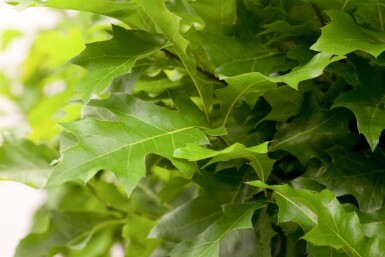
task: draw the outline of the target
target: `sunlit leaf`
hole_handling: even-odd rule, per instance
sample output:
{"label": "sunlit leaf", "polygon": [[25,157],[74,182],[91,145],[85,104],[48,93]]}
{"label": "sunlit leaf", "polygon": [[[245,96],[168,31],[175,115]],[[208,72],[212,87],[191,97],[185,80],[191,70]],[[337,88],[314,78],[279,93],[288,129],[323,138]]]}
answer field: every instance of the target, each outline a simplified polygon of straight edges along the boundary
{"label": "sunlit leaf", "polygon": [[335,10],[326,12],[330,17],[332,21],[322,29],[322,34],[318,41],[310,48],[313,50],[338,55],[345,55],[351,52],[358,50],[364,51],[376,57],[385,51],[385,42],[381,32],[370,32],[355,23],[351,16],[344,12]]}
{"label": "sunlit leaf", "polygon": [[85,101],[88,101],[93,93],[99,93],[110,84],[113,78],[126,73],[129,73],[136,62],[141,59],[148,57],[156,51],[163,47],[163,40],[143,31],[126,30],[117,26],[112,26],[113,34],[113,38],[109,40],[105,41],[88,44],[83,52],[71,60],[72,63],[79,65],[87,69],[89,72],[88,76],[83,79],[77,87],[77,90],[83,92]]}
{"label": "sunlit leaf", "polygon": [[[154,153],[172,160],[173,164],[188,176],[191,176],[196,169],[196,165],[173,157],[174,150],[188,143],[207,143],[206,135],[196,127],[203,127],[207,125],[203,120],[198,120],[193,116],[183,112],[168,110],[140,100],[129,95],[117,94],[103,100],[91,100],[89,105],[108,110],[118,117],[119,121],[103,120],[88,118],[76,122],[63,124],[65,128],[77,137],[78,144],[62,152],[63,159],[55,169],[49,180],[50,185],[62,183],[69,180],[80,179],[87,181],[100,169],[106,169],[114,172],[129,195],[138,182],[145,174],[145,165],[144,160],[147,154]],[[177,103],[190,100],[176,98]]]}
{"label": "sunlit leaf", "polygon": [[263,181],[267,181],[266,180],[270,174],[274,161],[270,159],[267,155],[267,143],[262,144],[257,146],[247,148],[243,144],[236,143],[220,151],[217,151],[201,147],[193,144],[189,144],[185,147],[180,148],[175,150],[174,157],[187,159],[190,161],[196,161],[205,159],[212,158],[205,166],[218,162],[223,161],[227,161],[240,158],[246,159],[253,168],[259,177]]}

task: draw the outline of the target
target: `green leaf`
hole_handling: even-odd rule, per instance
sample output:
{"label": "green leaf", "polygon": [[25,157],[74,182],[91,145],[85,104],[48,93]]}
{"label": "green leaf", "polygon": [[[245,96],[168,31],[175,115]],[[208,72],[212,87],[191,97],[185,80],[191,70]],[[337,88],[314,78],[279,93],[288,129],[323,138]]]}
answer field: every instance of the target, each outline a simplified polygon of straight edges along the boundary
{"label": "green leaf", "polygon": [[234,230],[227,234],[222,240],[220,245],[220,249],[219,256],[224,257],[259,257],[260,253],[258,248],[257,241],[254,230],[252,229],[242,229],[238,230]]}
{"label": "green leaf", "polygon": [[236,104],[245,97],[245,95],[251,94],[260,96],[268,90],[277,87],[274,83],[270,81],[263,75],[259,73],[248,73],[237,76],[226,78],[225,81],[229,84],[226,88],[216,90],[215,93],[218,98],[221,105],[221,111],[225,117],[224,119],[223,126],[226,124],[230,114]]}
{"label": "green leaf", "polygon": [[113,38],[109,40],[105,41],[88,44],[85,50],[70,61],[73,63],[79,65],[87,69],[90,73],[79,84],[76,89],[84,93],[84,100],[88,101],[91,97],[93,93],[99,93],[110,84],[114,77],[131,72],[132,68],[138,60],[148,57],[158,50],[165,46],[162,39],[153,36],[147,32],[141,31],[126,30],[120,27],[112,25]]}
{"label": "green leaf", "polygon": [[44,145],[37,145],[25,139],[18,139],[12,136],[3,136],[3,143],[0,149],[0,179],[17,181],[33,187],[43,187],[52,171],[53,167],[49,164],[57,157],[56,153]]}
{"label": "green leaf", "polygon": [[168,39],[173,44],[173,48],[183,64],[194,83],[203,104],[204,109],[207,119],[209,116],[209,109],[212,99],[213,89],[213,85],[199,74],[196,67],[196,63],[191,53],[188,49],[189,45],[189,41],[185,39],[181,31],[181,18],[168,10],[163,0],[135,0],[141,8],[155,24],[159,27],[162,32]]}
{"label": "green leaf", "polygon": [[321,108],[315,100],[312,94],[308,93],[304,95],[304,101],[301,107],[299,114],[290,121],[279,126],[275,135],[276,140],[271,143],[270,148],[271,151],[284,150],[293,154],[305,165],[308,160],[314,157],[322,159],[327,159],[327,155],[323,152],[328,148],[337,144],[340,144],[349,146],[355,142],[355,136],[349,131],[348,126],[351,116],[346,110],[339,109],[330,111]]}
{"label": "green leaf", "polygon": [[288,86],[283,86],[267,91],[263,96],[270,105],[272,109],[270,113],[266,116],[265,116],[263,120],[284,121],[298,113],[301,107],[302,99],[302,95],[296,90]]}
{"label": "green leaf", "polygon": [[251,188],[243,183],[246,176],[250,173],[241,171],[235,173],[232,170],[213,173],[205,171],[196,174],[193,178],[194,182],[198,184],[202,189],[202,194],[190,201],[179,206],[179,207],[163,216],[156,226],[154,227],[149,236],[155,238],[160,238],[176,242],[188,240],[192,240],[197,236],[203,232],[221,216],[222,212],[221,205],[230,202],[235,202],[242,198],[242,193],[246,187]]}
{"label": "green leaf", "polygon": [[195,10],[203,19],[205,22],[205,30],[210,31],[217,32],[215,33],[231,34],[237,17],[236,8],[236,0],[200,0],[192,2],[191,1],[191,5]]}
{"label": "green leaf", "polygon": [[385,194],[385,185],[378,182],[383,180],[385,168],[383,164],[384,152],[379,150],[366,156],[363,156],[340,146],[336,146],[328,151],[332,158],[332,162],[326,167],[323,173],[315,178],[320,183],[324,185],[331,190],[338,196],[349,194],[353,195],[358,201],[361,211],[369,212],[380,209],[383,205]]}
{"label": "green leaf", "polygon": [[223,217],[206,229],[207,230],[192,241],[183,242],[179,244],[171,251],[170,256],[175,257],[181,256],[186,257],[219,257],[219,252],[221,240],[230,232],[234,230],[252,228],[251,218],[255,210],[265,207],[265,202],[251,202],[253,203],[241,204],[228,204],[223,206]]}
{"label": "green leaf", "polygon": [[299,82],[318,77],[323,74],[323,70],[331,63],[341,60],[345,58],[344,56],[333,56],[333,54],[327,53],[318,53],[307,63],[305,65],[295,68],[288,73],[277,77],[268,78],[272,81],[277,83],[282,82],[296,89],[297,89]]}
{"label": "green leaf", "polygon": [[65,247],[77,249],[82,249],[95,232],[112,225],[120,223],[120,221],[110,215],[94,212],[64,212],[52,211],[50,224],[48,229],[45,233],[39,234],[31,234],[22,240],[16,250],[15,257],[22,257],[26,256],[37,257],[50,257],[55,255],[61,248]]}
{"label": "green leaf", "polygon": [[312,58],[308,63],[300,67],[293,69],[290,73],[275,77],[267,77],[258,72],[248,73],[232,77],[228,77],[220,74],[220,78],[224,79],[229,85],[224,88],[216,90],[215,93],[219,99],[222,111],[225,116],[224,124],[226,123],[230,113],[236,103],[248,94],[253,94],[253,96],[262,96],[267,90],[275,88],[275,84],[273,83],[283,82],[296,89],[299,82],[317,77],[322,74],[323,71],[330,63],[335,62],[344,58],[343,56],[335,56],[328,54],[319,53]]}
{"label": "green leaf", "polygon": [[154,221],[144,217],[136,215],[130,215],[128,218],[127,223],[124,225],[122,233],[123,236],[126,241],[125,250],[126,248],[125,257],[145,257],[149,256],[160,243],[160,240],[152,239],[147,238],[148,234],[153,226],[156,225]]}
{"label": "green leaf", "polygon": [[[214,32],[198,31],[190,30],[188,34],[193,48],[199,48],[194,52],[200,63],[208,67],[203,67],[207,70],[227,76],[227,77],[239,75],[244,73],[259,72],[265,75],[268,75],[275,72],[285,71],[294,67],[295,66],[295,62],[287,58],[285,53],[268,50],[259,46],[258,42],[252,41],[243,41],[237,38],[219,34]],[[202,51],[201,47],[209,60],[201,60]],[[213,64],[214,68],[213,68],[207,64]]]}
{"label": "green leaf", "polygon": [[344,12],[335,10],[331,10],[326,12],[333,21],[322,29],[322,35],[311,48],[313,50],[336,55],[345,55],[356,50],[360,50],[368,53],[376,57],[385,51],[385,41],[382,32],[370,32],[355,23],[351,16]]}
{"label": "green leaf", "polygon": [[372,150],[376,148],[379,142],[379,138],[382,132],[385,128],[385,89],[380,85],[372,85],[366,84],[371,82],[365,82],[365,86],[360,86],[356,89],[340,95],[335,101],[332,107],[345,107],[351,110],[356,117],[359,131],[365,136]]}
{"label": "green leaf", "polygon": [[348,256],[360,257],[373,256],[384,256],[385,245],[379,239],[374,237],[370,238],[364,234],[359,218],[355,212],[348,212],[343,208],[335,197],[333,193],[326,189],[319,193],[306,190],[292,188],[288,185],[270,186],[258,181],[248,183],[255,186],[274,190],[274,196],[280,209],[279,216],[279,222],[293,221],[299,224],[303,228],[306,233],[303,238],[314,245],[319,246],[328,246],[348,252]]}
{"label": "green leaf", "polygon": [[224,161],[228,161],[241,158],[248,160],[249,164],[251,165],[262,181],[266,181],[270,174],[274,161],[270,159],[267,155],[267,142],[260,145],[255,146],[251,147],[246,147],[240,143],[236,143],[222,150],[218,151],[213,150],[201,147],[193,144],[189,144],[186,146],[175,150],[174,157],[187,159],[190,161],[196,161],[205,159],[212,158],[208,163],[206,163],[205,167],[213,163]]}
{"label": "green leaf", "polygon": [[[80,179],[87,182],[98,170],[106,169],[114,172],[129,195],[138,182],[145,174],[145,165],[144,161],[147,154],[152,153],[162,156],[171,160],[174,165],[190,178],[197,168],[196,164],[187,162],[173,157],[174,150],[188,143],[206,144],[207,139],[203,132],[196,127],[206,127],[203,116],[200,120],[184,111],[180,112],[166,109],[140,100],[130,95],[117,94],[103,100],[91,100],[89,105],[102,110],[107,110],[114,114],[120,121],[115,121],[90,118],[75,122],[62,124],[65,128],[77,137],[78,143],[74,146],[62,152],[63,159],[55,169],[49,179],[48,185],[60,184],[69,180]],[[177,106],[183,106],[184,102],[191,102],[187,96],[175,100]]]}
{"label": "green leaf", "polygon": [[173,211],[166,214],[152,230],[148,237],[153,238],[160,238],[172,241],[179,242],[185,240],[191,240],[196,236],[203,232],[209,226],[217,220],[221,216],[222,212],[218,202],[216,199],[210,199],[210,197],[203,195],[178,207],[178,208]]}

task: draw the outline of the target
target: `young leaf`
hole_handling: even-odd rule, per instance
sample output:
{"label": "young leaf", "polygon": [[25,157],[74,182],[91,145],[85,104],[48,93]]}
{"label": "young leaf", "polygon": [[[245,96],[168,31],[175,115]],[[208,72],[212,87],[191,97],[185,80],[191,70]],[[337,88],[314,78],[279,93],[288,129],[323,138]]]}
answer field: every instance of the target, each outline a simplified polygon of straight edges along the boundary
{"label": "young leaf", "polygon": [[114,77],[131,72],[132,68],[138,60],[148,57],[158,50],[164,47],[164,40],[163,40],[143,31],[126,30],[120,27],[113,25],[112,28],[113,38],[109,40],[105,41],[88,44],[85,50],[70,61],[73,63],[79,65],[87,69],[90,73],[77,85],[77,90],[83,92],[85,101],[89,100],[93,93],[99,93],[109,85]]}
{"label": "young leaf", "polygon": [[0,148],[0,179],[12,180],[26,184],[35,187],[43,187],[52,171],[53,167],[49,164],[56,158],[56,154],[49,148],[43,145],[37,145],[25,139],[18,139],[14,137],[4,136],[3,139],[3,144]]}
{"label": "young leaf", "polygon": [[242,158],[247,159],[250,165],[251,165],[262,181],[266,181],[269,176],[273,166],[274,161],[270,159],[267,155],[267,142],[260,145],[251,147],[246,147],[240,143],[236,143],[222,150],[218,151],[213,150],[201,147],[193,144],[189,144],[186,146],[175,150],[174,157],[187,159],[190,161],[196,161],[205,159],[212,158],[205,166],[218,162],[223,161],[229,161],[229,160]]}
{"label": "young leaf", "polygon": [[348,124],[351,118],[350,114],[345,110],[333,110],[331,111],[322,109],[316,102],[313,96],[305,93],[301,109],[298,115],[293,118],[292,121],[277,128],[277,132],[274,137],[278,140],[272,142],[269,150],[274,151],[279,149],[287,151],[295,155],[304,165],[310,159],[314,157],[322,159],[325,157],[324,150],[336,144],[351,145],[355,140],[355,136],[348,131]]}
{"label": "young leaf", "polygon": [[255,210],[262,208],[266,205],[264,202],[251,202],[253,203],[241,204],[228,204],[223,206],[223,217],[210,226],[207,230],[192,241],[186,241],[179,244],[171,251],[170,256],[173,257],[219,257],[220,242],[228,233],[234,230],[252,228],[251,218]]}
{"label": "young leaf", "polygon": [[255,186],[274,190],[274,196],[280,209],[279,216],[279,222],[293,221],[299,224],[303,228],[306,233],[303,238],[309,242],[316,246],[328,246],[348,252],[348,256],[360,257],[373,256],[384,256],[385,244],[375,237],[370,238],[365,235],[362,229],[359,218],[355,212],[349,212],[344,209],[335,197],[333,193],[326,189],[319,193],[316,193],[311,191],[293,188],[287,185],[282,185],[270,186],[258,181],[248,183]]}
{"label": "young leaf", "polygon": [[[196,169],[196,164],[172,157],[174,150],[188,143],[207,144],[207,139],[203,132],[196,127],[207,127],[206,123],[200,123],[194,116],[187,113],[169,110],[140,100],[132,96],[123,94],[117,94],[103,100],[91,100],[89,105],[112,112],[120,121],[102,120],[88,118],[75,122],[63,124],[63,126],[78,138],[78,144],[62,152],[63,159],[55,169],[49,179],[48,185],[60,184],[69,180],[80,179],[87,181],[99,170],[106,169],[114,172],[122,184],[129,195],[138,182],[145,174],[145,165],[144,161],[147,154],[152,153],[162,156],[171,160],[174,165],[190,177]],[[184,102],[189,102],[188,97]]]}
{"label": "young leaf", "polygon": [[360,50],[368,53],[376,57],[385,51],[385,44],[383,40],[383,32],[372,32],[368,33],[364,28],[356,24],[350,15],[342,11],[334,10],[330,10],[326,12],[330,17],[332,21],[331,23],[322,28],[322,34],[318,41],[310,48],[313,50],[336,55],[345,55],[356,50]]}

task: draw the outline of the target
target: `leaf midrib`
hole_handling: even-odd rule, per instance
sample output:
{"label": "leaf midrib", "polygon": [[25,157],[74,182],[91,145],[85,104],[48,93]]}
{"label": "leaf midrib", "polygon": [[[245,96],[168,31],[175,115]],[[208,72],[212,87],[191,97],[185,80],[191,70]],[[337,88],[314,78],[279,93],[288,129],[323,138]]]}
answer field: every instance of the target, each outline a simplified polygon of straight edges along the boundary
{"label": "leaf midrib", "polygon": [[[341,236],[338,232],[338,227],[333,217],[331,216],[336,226],[337,230],[336,232],[327,222],[323,222],[330,230],[331,231],[347,246],[357,257],[361,257],[363,256],[359,253],[358,253],[356,249]],[[307,216],[312,220],[315,225],[315,226],[319,225],[319,222],[309,215],[305,210],[295,203],[290,199],[283,194],[279,192],[275,191],[275,192],[292,204]],[[317,217],[318,219],[318,214]]]}

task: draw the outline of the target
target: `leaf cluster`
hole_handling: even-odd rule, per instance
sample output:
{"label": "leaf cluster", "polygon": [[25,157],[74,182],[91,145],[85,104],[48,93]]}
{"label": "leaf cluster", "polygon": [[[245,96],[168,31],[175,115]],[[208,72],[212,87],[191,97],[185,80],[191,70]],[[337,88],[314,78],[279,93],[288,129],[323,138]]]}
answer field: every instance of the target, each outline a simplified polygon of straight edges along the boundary
{"label": "leaf cluster", "polygon": [[[385,257],[385,205],[385,72],[384,1],[306,0],[301,1],[229,0],[166,1],[162,0],[82,0],[24,0],[9,2],[20,7],[40,6],[89,12],[94,16],[79,16],[79,30],[83,29],[94,39],[69,62],[85,69],[77,69],[79,77],[69,75],[75,67],[67,66],[55,76],[66,80],[70,86],[54,100],[38,92],[34,103],[45,103],[52,111],[48,114],[30,113],[26,105],[25,112],[33,129],[28,140],[5,136],[0,152],[0,177],[38,187],[45,186],[50,193],[47,203],[36,212],[33,230],[18,246],[16,257],[33,256],[107,257],[114,245],[124,249],[125,256],[218,257],[256,256],[271,257],[311,256],[318,257]],[[52,118],[52,113],[65,108],[67,100],[75,100],[71,118],[62,121],[55,133],[47,134],[39,127],[42,117],[55,125],[60,120]],[[29,74],[24,81],[26,88],[40,85],[52,70],[44,74]],[[104,16],[116,19],[115,25],[95,30],[99,22],[107,23]],[[84,17],[93,28],[86,31]],[[7,94],[8,98],[18,101],[17,97]],[[60,42],[55,34],[51,40]],[[53,66],[63,62],[61,58]]]}

